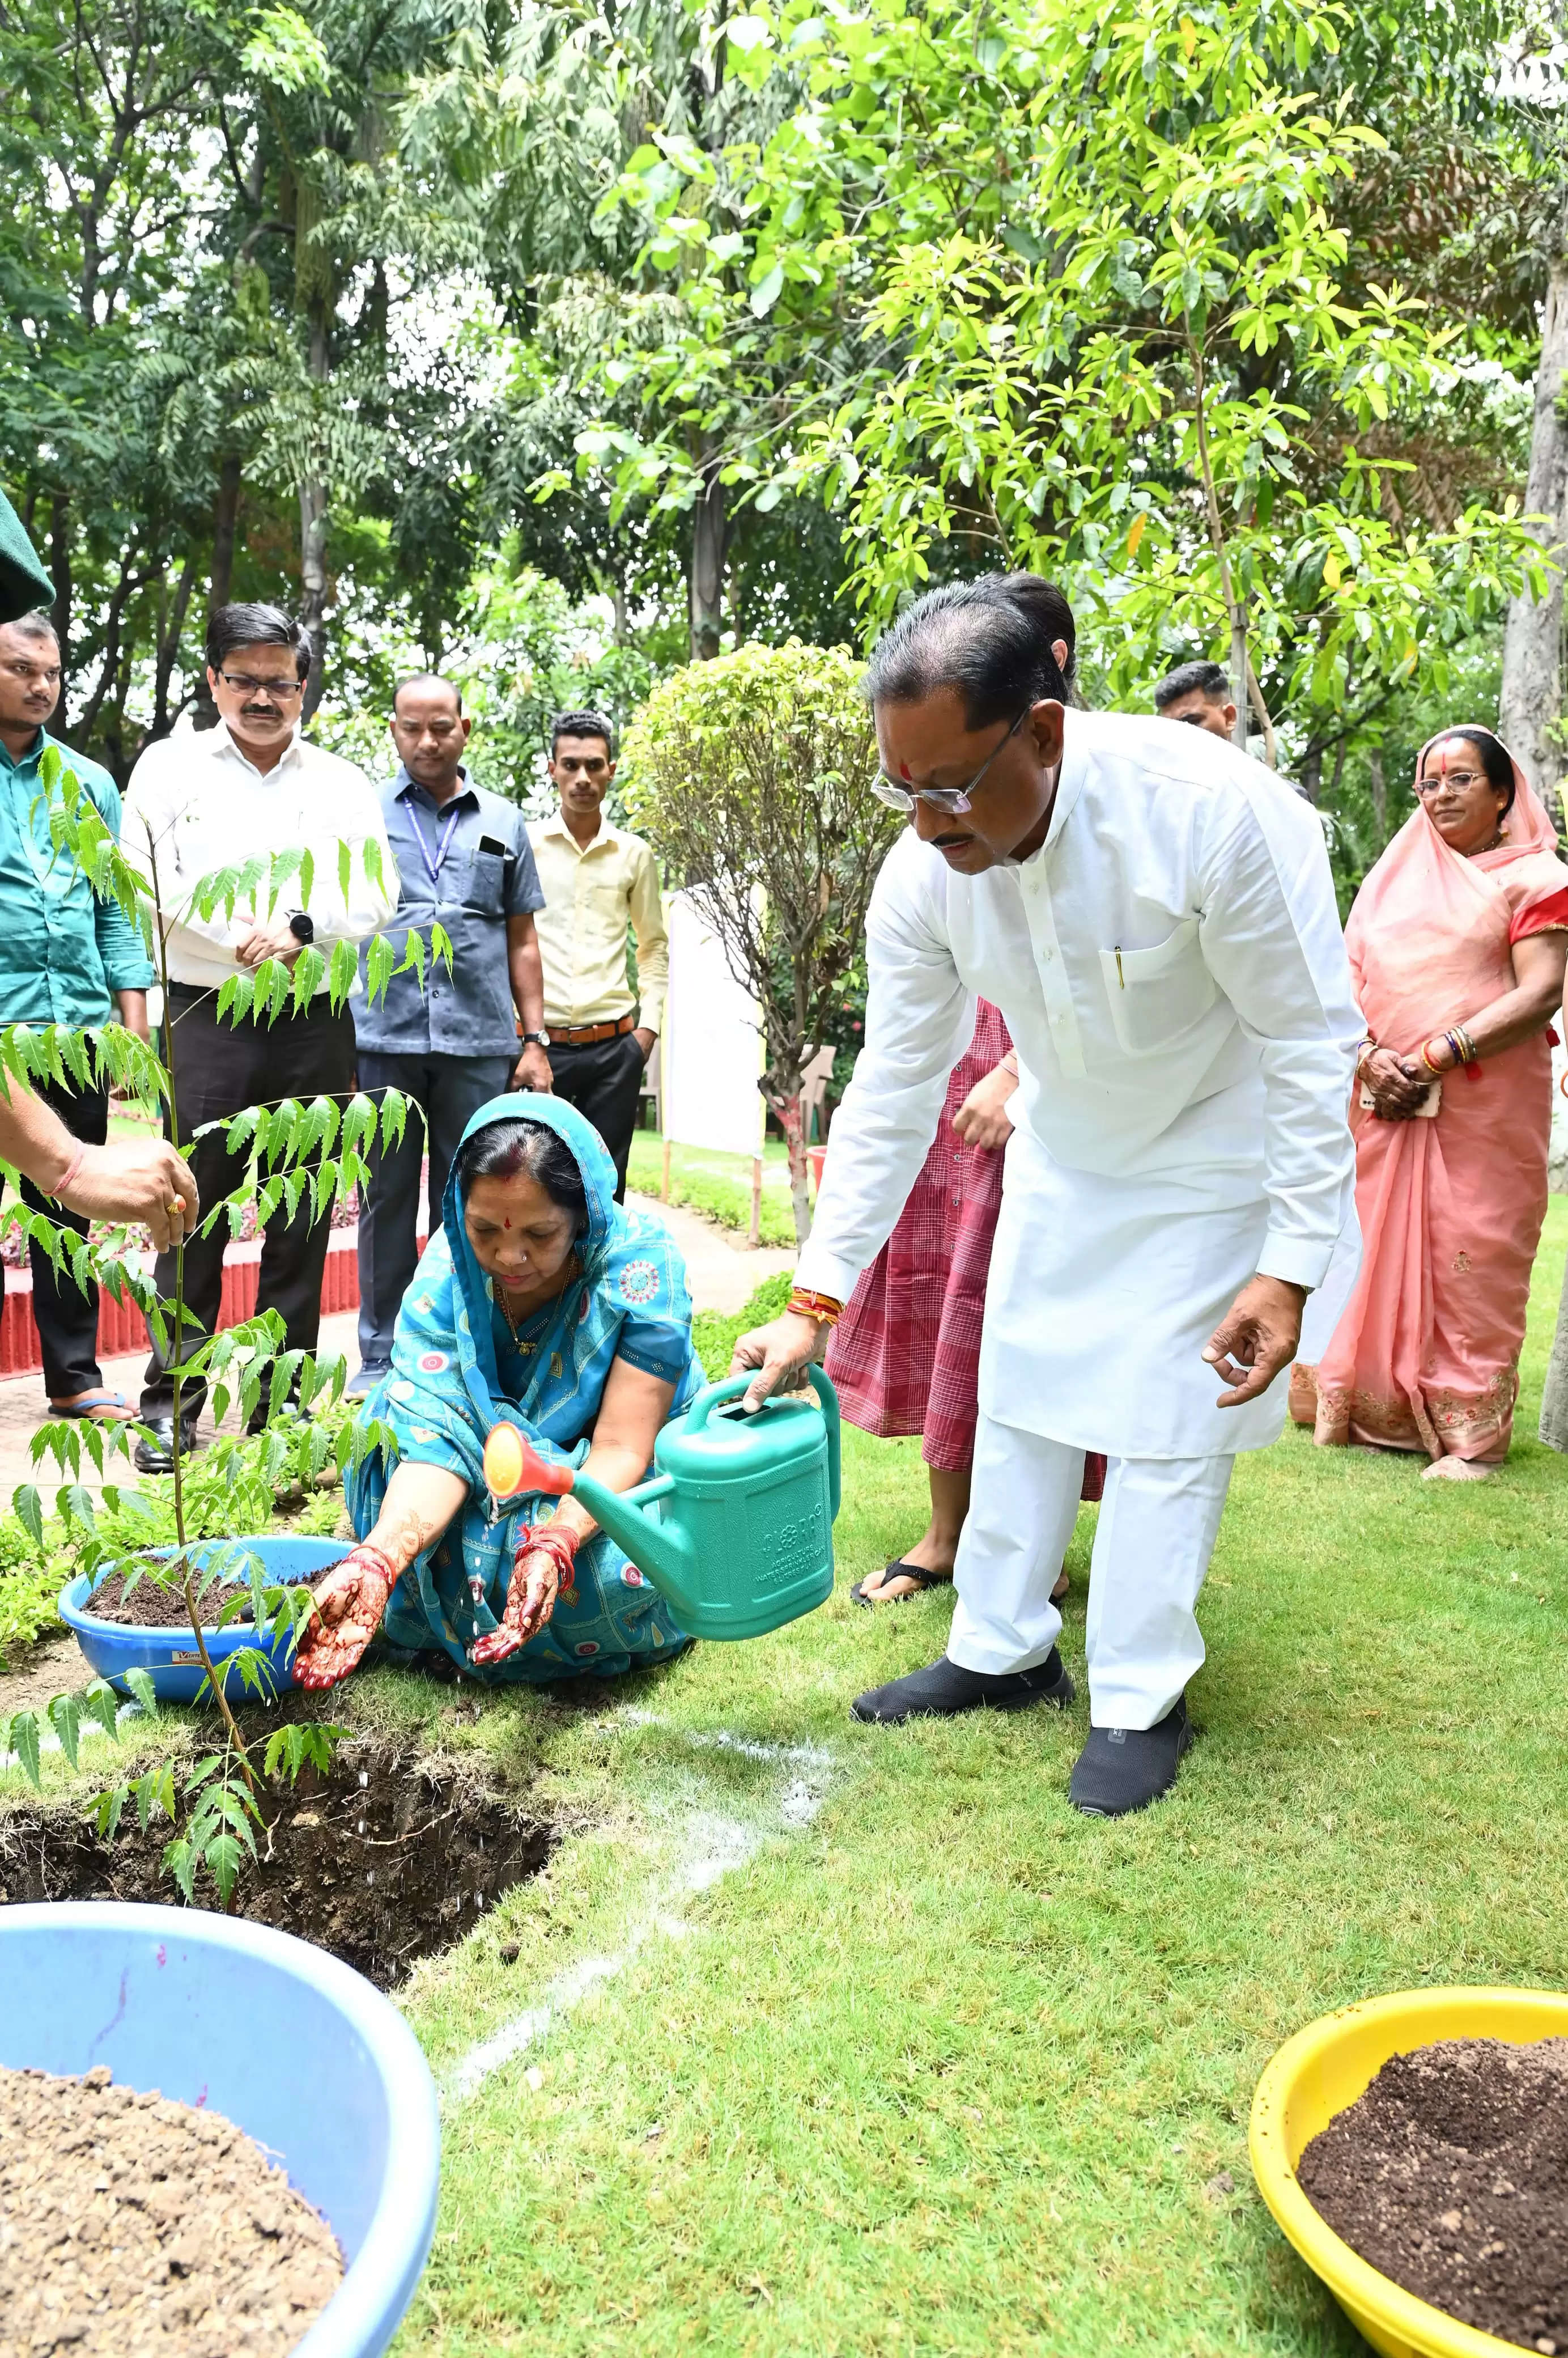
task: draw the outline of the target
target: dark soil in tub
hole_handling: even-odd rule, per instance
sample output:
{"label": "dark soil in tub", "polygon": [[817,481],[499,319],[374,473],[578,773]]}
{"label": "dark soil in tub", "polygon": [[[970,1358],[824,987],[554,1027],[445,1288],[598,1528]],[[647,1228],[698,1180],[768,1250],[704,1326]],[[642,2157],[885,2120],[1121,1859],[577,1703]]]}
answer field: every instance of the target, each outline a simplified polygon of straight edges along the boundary
{"label": "dark soil in tub", "polygon": [[[129,1574],[114,1572],[106,1576],[86,1600],[85,1609],[97,1618],[120,1626],[189,1629],[190,1626],[182,1590],[167,1585],[146,1573],[126,1594]],[[225,1606],[239,1594],[245,1597],[241,1611],[223,1626],[228,1629],[254,1619],[248,1590],[217,1579],[198,1595],[204,1631],[215,1631]]]}
{"label": "dark soil in tub", "polygon": [[1568,2353],[1568,2039],[1554,2038],[1521,2046],[1484,2039],[1441,2041],[1389,2061],[1363,2094],[1303,2148],[1295,2174],[1315,2209],[1345,2242],[1393,2282],[1468,2325],[1549,2357]]}
{"label": "dark soil in tub", "polygon": [[[358,1737],[342,1745],[329,1779],[310,1769],[267,1799],[272,1854],[258,1832],[258,1863],[246,1862],[234,1900],[237,1914],[294,1933],[331,1951],[383,1988],[394,1987],[419,1959],[440,1952],[464,1936],[507,1890],[538,1872],[549,1855],[551,1830],[512,1800],[488,1790],[463,1766],[404,1756],[380,1740]],[[170,1903],[179,1895],[160,1864],[173,1827],[157,1816],[144,1835],[128,1810],[114,1844],[103,1844],[71,1807],[29,1807],[0,1814],[0,1902],[104,1898]],[[211,1885],[197,1885],[199,1904],[216,1905]]]}
{"label": "dark soil in tub", "polygon": [[77,2079],[0,2068],[0,2358],[160,2352],[171,2358],[285,2358],[336,2291],[344,2270],[332,2232],[255,2142],[221,2115],[113,2083],[106,2065]]}

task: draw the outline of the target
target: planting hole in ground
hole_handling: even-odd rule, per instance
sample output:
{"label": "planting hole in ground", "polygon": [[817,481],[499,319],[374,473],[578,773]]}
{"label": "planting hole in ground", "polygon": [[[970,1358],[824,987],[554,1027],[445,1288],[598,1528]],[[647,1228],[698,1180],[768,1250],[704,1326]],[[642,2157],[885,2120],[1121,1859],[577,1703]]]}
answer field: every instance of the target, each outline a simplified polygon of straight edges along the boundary
{"label": "planting hole in ground", "polygon": [[1363,2094],[1305,2147],[1296,2168],[1301,2185],[1314,2207],[1346,2243],[1391,2280],[1465,2323],[1551,2358],[1568,2352],[1568,2039],[1557,2038],[1519,2046],[1486,2038],[1442,2041],[1390,2059]]}
{"label": "planting hole in ground", "polygon": [[78,2080],[0,2068],[0,2348],[38,2357],[87,2350],[168,2353],[170,2358],[285,2358],[336,2290],[342,2276],[342,2257],[330,2230],[256,2143],[222,2116],[112,2082],[108,2066],[98,2066]]}
{"label": "planting hole in ground", "polygon": [[[543,1867],[551,1842],[549,1827],[483,1785],[468,1768],[402,1755],[380,1740],[359,1736],[343,1744],[329,1777],[307,1768],[296,1785],[269,1792],[265,1814],[274,1823],[270,1848],[258,1831],[258,1861],[246,1862],[235,1897],[235,1913],[298,1935],[331,1951],[383,1988],[394,1987],[419,1959],[441,1952],[464,1936],[505,1892]],[[168,1903],[178,1896],[160,1863],[173,1827],[158,1816],[143,1834],[128,1811],[113,1844],[103,1844],[71,1804],[21,1807],[0,1816],[0,1902],[102,1898]],[[200,1905],[215,1905],[210,1887],[197,1886]]]}

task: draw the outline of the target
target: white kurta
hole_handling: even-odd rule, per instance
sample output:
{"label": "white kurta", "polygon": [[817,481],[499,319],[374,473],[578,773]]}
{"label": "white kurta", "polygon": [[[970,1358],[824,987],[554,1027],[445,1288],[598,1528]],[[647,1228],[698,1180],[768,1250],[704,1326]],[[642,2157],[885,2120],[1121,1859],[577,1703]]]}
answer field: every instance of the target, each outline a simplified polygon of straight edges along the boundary
{"label": "white kurta", "polygon": [[1029,860],[965,878],[909,830],[887,859],[869,911],[867,1040],[835,1120],[815,1226],[799,1264],[799,1282],[844,1299],[888,1237],[931,1142],[949,1071],[964,1049],[971,991],[1002,1009],[1021,1065],[987,1306],[979,1402],[987,1416],[1060,1442],[1120,1457],[1196,1457],[1267,1445],[1283,1422],[1285,1379],[1237,1411],[1216,1407],[1220,1384],[1200,1352],[1240,1286],[1256,1271],[1317,1287],[1353,1215],[1354,1152],[1346,1114],[1361,1022],[1354,999],[1325,849],[1316,815],[1258,763],[1208,734],[1162,720],[1069,711],[1060,784],[1045,845]]}

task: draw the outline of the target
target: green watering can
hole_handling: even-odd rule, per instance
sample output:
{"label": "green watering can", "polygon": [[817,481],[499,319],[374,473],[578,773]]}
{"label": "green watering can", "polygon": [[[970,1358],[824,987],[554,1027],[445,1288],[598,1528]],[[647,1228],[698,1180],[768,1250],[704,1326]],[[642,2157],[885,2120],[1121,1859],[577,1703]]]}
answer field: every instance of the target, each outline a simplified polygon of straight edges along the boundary
{"label": "green watering can", "polygon": [[839,1506],[839,1417],[835,1388],[815,1365],[807,1370],[821,1409],[797,1398],[774,1398],[748,1416],[735,1406],[752,1378],[736,1376],[703,1389],[685,1414],[665,1425],[654,1444],[655,1476],[627,1493],[615,1493],[571,1467],[547,1464],[510,1420],[492,1427],[484,1453],[485,1478],[498,1508],[524,1494],[570,1491],[667,1601],[680,1628],[693,1637],[732,1640],[757,1637],[814,1609],[828,1597],[835,1583],[831,1528]]}

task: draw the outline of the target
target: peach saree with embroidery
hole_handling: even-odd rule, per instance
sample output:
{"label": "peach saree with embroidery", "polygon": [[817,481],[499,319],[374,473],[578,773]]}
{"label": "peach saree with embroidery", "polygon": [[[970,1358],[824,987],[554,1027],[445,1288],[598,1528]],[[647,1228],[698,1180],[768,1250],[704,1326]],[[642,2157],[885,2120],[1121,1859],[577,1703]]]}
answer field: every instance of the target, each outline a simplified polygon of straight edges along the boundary
{"label": "peach saree with embroidery", "polygon": [[[1358,1282],[1318,1367],[1293,1370],[1290,1405],[1297,1422],[1314,1422],[1319,1444],[1352,1444],[1496,1462],[1509,1447],[1531,1270],[1547,1204],[1552,1062],[1545,1033],[1444,1078],[1436,1117],[1382,1120],[1351,1098],[1357,1161],[1357,1206],[1365,1247]],[[1545,809],[1515,761],[1515,795],[1500,846],[1467,858],[1452,850],[1419,806],[1366,877],[1346,925],[1346,947],[1368,1033],[1381,1044],[1418,1057],[1422,1044],[1514,989],[1511,945],[1535,930],[1568,926],[1568,877]]]}

